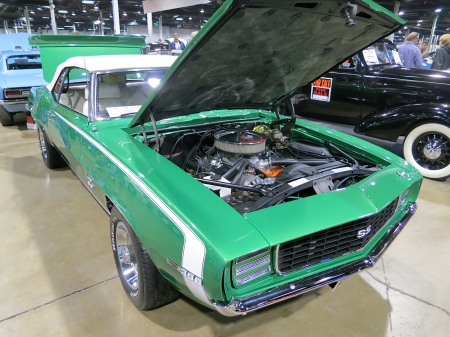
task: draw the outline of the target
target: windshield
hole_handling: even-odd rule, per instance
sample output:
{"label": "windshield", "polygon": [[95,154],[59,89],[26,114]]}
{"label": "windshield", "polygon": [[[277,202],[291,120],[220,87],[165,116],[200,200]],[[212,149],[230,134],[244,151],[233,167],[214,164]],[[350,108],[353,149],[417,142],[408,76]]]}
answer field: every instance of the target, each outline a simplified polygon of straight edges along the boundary
{"label": "windshield", "polygon": [[33,69],[38,69],[42,68],[40,55],[12,55],[14,56],[9,56],[6,60],[7,69],[10,70]]}
{"label": "windshield", "polygon": [[367,65],[393,64],[391,65],[400,64],[401,66],[401,61],[397,50],[395,46],[390,44],[381,43],[377,43],[363,50],[363,55]]}
{"label": "windshield", "polygon": [[142,105],[148,97],[151,91],[158,86],[161,79],[167,70],[159,70],[131,71],[110,73],[97,75],[98,90],[97,99],[96,119],[107,119],[125,117],[131,117],[138,112]]}

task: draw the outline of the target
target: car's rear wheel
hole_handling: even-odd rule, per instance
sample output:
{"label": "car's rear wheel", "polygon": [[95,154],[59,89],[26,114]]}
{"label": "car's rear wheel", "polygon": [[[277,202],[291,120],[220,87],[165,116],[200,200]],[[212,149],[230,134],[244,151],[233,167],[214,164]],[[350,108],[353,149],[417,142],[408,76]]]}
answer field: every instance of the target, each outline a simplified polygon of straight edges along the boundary
{"label": "car's rear wheel", "polygon": [[417,169],[425,177],[433,179],[442,179],[450,176],[450,128],[442,124],[431,123],[418,126],[409,133],[404,142],[403,149],[405,159]]}
{"label": "car's rear wheel", "polygon": [[116,207],[111,209],[110,228],[112,247],[116,265],[122,285],[128,297],[135,306],[142,310],[152,310],[172,302],[179,298],[179,292],[173,288],[161,274],[156,267],[134,231],[126,220]]}
{"label": "car's rear wheel", "polygon": [[13,115],[2,107],[1,105],[0,108],[0,121],[3,127],[4,126],[9,126],[13,125]]}
{"label": "car's rear wheel", "polygon": [[59,168],[67,166],[67,164],[64,160],[60,154],[56,149],[49,141],[43,131],[38,127],[38,139],[41,153],[43,160],[45,164],[48,168],[53,169]]}

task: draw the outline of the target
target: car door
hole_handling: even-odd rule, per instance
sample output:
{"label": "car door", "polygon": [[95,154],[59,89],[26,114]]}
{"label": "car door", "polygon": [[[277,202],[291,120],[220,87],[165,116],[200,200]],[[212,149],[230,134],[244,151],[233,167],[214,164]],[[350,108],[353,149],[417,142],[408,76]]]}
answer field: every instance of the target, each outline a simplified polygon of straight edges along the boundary
{"label": "car door", "polygon": [[52,141],[62,154],[74,172],[87,187],[96,198],[104,205],[103,191],[101,187],[92,176],[98,163],[95,161],[98,156],[98,150],[93,145],[91,141],[94,124],[88,122],[88,113],[89,91],[87,88],[90,83],[90,75],[87,70],[79,68],[70,68],[62,72],[52,92],[56,102],[53,107],[52,111],[48,113],[47,131],[51,137]]}
{"label": "car door", "polygon": [[360,107],[363,84],[363,78],[354,59],[350,59],[336,67],[326,74],[303,89],[303,93],[307,96],[307,99],[298,104],[294,104],[296,114],[301,116],[333,122],[355,125],[359,124],[361,118]]}

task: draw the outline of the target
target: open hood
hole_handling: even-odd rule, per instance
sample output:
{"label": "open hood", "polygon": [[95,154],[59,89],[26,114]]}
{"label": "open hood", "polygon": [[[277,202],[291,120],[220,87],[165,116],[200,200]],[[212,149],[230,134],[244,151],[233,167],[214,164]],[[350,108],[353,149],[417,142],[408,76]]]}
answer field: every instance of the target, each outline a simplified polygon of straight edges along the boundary
{"label": "open hood", "polygon": [[145,49],[145,40],[140,36],[96,36],[74,35],[34,35],[29,38],[30,45],[35,46],[39,46],[41,57],[43,71],[45,80],[50,83],[55,73],[57,66],[71,57],[80,56],[107,55],[136,54],[141,54],[144,47]]}
{"label": "open hood", "polygon": [[305,0],[301,1],[281,0],[260,1],[242,0],[228,0],[219,9],[180,55],[159,86],[149,97],[129,126],[133,126],[150,121],[152,113],[155,120],[203,111],[219,109],[254,108],[270,109],[294,93],[296,88],[307,84],[361,49],[399,29],[404,22],[390,12],[369,0],[358,0],[344,3],[340,0]]}

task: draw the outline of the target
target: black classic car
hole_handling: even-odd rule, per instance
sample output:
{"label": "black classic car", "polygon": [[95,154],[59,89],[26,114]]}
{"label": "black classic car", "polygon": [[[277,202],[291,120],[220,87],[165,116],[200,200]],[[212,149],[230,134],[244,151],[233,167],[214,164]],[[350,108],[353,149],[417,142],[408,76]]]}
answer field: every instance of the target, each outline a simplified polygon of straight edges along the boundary
{"label": "black classic car", "polygon": [[441,179],[450,176],[450,73],[425,69],[407,68],[402,65],[395,45],[387,39],[378,42],[363,50],[303,88],[303,98],[294,102],[295,114],[302,116],[325,121],[344,123],[354,126],[354,132],[367,136],[394,142],[404,135],[403,150],[404,158],[419,170],[424,177],[435,179]]}

